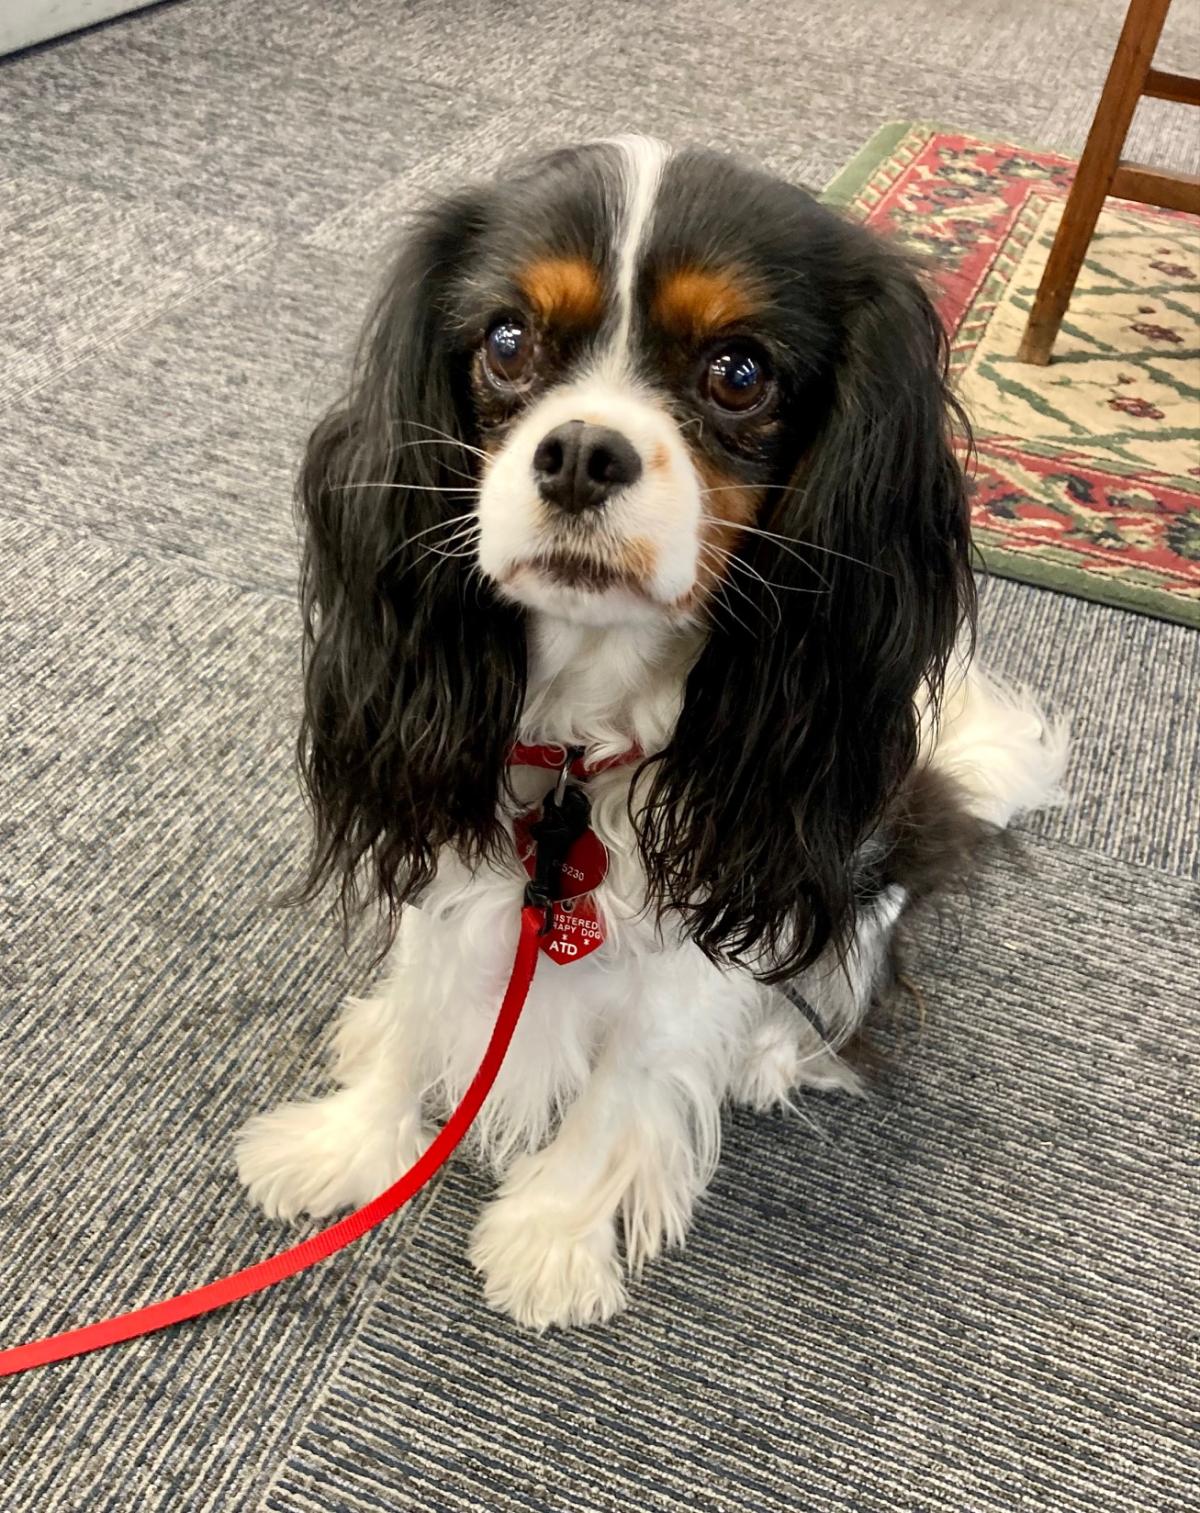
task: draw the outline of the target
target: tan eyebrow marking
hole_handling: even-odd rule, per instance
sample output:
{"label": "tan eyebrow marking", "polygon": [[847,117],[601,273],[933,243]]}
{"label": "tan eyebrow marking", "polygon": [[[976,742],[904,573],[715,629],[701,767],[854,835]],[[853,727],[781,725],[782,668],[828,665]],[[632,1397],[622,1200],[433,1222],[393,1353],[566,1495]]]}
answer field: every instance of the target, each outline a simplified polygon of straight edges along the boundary
{"label": "tan eyebrow marking", "polygon": [[583,256],[570,257],[545,257],[528,264],[519,275],[518,284],[542,320],[548,323],[557,322],[571,326],[598,325],[603,309],[603,288],[598,270]]}
{"label": "tan eyebrow marking", "polygon": [[661,279],[652,303],[652,314],[659,324],[678,336],[695,339],[712,334],[727,326],[746,319],[760,310],[760,303],[752,286],[737,269],[709,270],[686,266],[667,274]]}

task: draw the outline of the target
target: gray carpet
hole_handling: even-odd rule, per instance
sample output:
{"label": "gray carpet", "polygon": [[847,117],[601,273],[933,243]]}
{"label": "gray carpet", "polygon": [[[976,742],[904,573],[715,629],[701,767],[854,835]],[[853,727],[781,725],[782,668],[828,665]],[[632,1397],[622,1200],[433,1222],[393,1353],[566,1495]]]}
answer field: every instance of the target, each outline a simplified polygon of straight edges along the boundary
{"label": "gray carpet", "polygon": [[[576,4],[533,0],[183,0],[0,64],[0,674],[6,722],[1,778],[0,1342],[61,1328],[258,1259],[284,1236],[245,1207],[232,1177],[230,1134],[248,1114],[315,1082],[321,1031],[342,992],[362,984],[363,952],[341,956],[329,917],[268,906],[302,854],[303,820],[290,770],[297,654],[290,478],[305,430],[333,388],[385,247],[420,196],[521,146],[632,128],[737,147],[808,183],[824,183],[883,121],[913,116],[1078,151],[1120,21],[1121,0],[886,0]],[[1071,807],[1030,825],[1024,861],[997,859],[962,924],[923,925],[912,965],[929,1005],[923,1027],[903,1005],[880,1018],[883,1065],[868,1101],[810,1103],[813,1120],[731,1117],[724,1165],[688,1252],[651,1268],[626,1316],[603,1331],[531,1340],[482,1308],[462,1251],[481,1178],[461,1165],[413,1211],[320,1270],[223,1317],[0,1386],[0,1469],[6,1510],[564,1510],[657,1509],[1167,1510],[1185,1507],[1196,1489],[1196,1206],[1200,635],[999,580],[986,585],[982,638],[998,668],[1033,684],[1075,727]],[[1134,153],[1196,171],[1200,147],[1182,109],[1152,104],[1140,112]],[[1161,61],[1197,72],[1200,6],[1178,0]]]}

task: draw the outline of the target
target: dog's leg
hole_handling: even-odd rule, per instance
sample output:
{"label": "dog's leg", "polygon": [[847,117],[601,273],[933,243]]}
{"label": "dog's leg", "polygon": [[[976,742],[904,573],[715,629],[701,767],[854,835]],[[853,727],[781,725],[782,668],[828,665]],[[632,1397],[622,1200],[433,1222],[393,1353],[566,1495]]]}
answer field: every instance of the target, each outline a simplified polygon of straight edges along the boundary
{"label": "dog's leg", "polygon": [[332,1073],[340,1089],[320,1099],[283,1103],[268,1113],[252,1118],[237,1135],[238,1172],[252,1199],[270,1217],[293,1219],[304,1213],[317,1218],[366,1202],[393,1183],[416,1159],[432,1138],[422,1125],[417,1064],[407,1027],[410,976],[404,971],[369,998],[349,1000],[336,1027],[332,1044]]}
{"label": "dog's leg", "polygon": [[811,1017],[779,993],[773,995],[749,1027],[742,1056],[730,1085],[733,1098],[761,1110],[790,1105],[793,1092],[802,1085],[825,1091],[862,1092],[859,1075],[837,1055],[837,1051],[861,1024],[887,963],[892,934],[907,901],[902,888],[890,887],[859,915],[854,942],[843,964],[831,951],[795,984],[811,1010]]}
{"label": "dog's leg", "polygon": [[737,1101],[762,1112],[777,1107],[793,1107],[793,1095],[801,1086],[821,1091],[861,1092],[861,1082],[854,1070],[841,1059],[803,1009],[778,993],[749,1029],[731,1081],[731,1096]]}
{"label": "dog's leg", "polygon": [[534,1329],[600,1322],[620,1310],[626,1300],[616,1223],[623,1216],[626,1262],[635,1274],[665,1246],[682,1244],[695,1200],[706,1184],[718,1154],[720,1108],[732,1055],[759,989],[740,974],[722,974],[692,948],[640,959],[633,982],[613,976],[614,1003],[607,1036],[587,1084],[565,1114],[555,1138],[543,1150],[517,1159],[475,1228],[470,1253],[491,1304]]}

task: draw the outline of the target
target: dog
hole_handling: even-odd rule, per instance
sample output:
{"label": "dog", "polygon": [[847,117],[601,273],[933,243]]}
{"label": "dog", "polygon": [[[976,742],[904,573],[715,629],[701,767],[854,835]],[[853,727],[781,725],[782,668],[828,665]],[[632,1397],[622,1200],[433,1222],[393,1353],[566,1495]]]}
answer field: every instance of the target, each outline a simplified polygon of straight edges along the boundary
{"label": "dog", "polygon": [[1065,743],[1030,698],[985,675],[973,658],[975,605],[966,482],[954,440],[965,423],[947,385],[947,338],[920,276],[902,253],[806,192],[722,154],[627,137],[549,153],[443,199],[412,227],[367,328],[349,395],[314,430],[297,487],[304,528],[305,709],[298,753],[315,825],[307,895],[333,882],[346,912],[381,906],[392,944],[380,986],[344,1009],[331,1040],[334,1092],[253,1118],[238,1137],[239,1176],[268,1216],[323,1216],[366,1201],[395,1181],[431,1140],[426,1118],[456,1102],[475,1073],[512,965],[526,881],[515,836],[560,775],[513,753],[546,746],[576,763],[608,869],[591,894],[594,950],[541,968],[476,1135],[500,1182],[469,1243],[487,1301],[533,1330],[603,1322],[626,1305],[628,1280],[684,1236],[718,1158],[723,1103],[786,1104],[800,1087],[854,1090],[858,1079],[841,1054],[886,978],[896,924],[914,903],[957,878],[988,837],[1057,794]]}

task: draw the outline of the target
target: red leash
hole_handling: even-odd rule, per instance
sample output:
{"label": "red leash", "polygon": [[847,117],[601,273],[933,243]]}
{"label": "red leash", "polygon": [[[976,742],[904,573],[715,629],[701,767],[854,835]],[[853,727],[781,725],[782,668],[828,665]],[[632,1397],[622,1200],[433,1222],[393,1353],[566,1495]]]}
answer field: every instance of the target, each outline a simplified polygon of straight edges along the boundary
{"label": "red leash", "polygon": [[544,910],[526,905],[522,910],[520,934],[513,967],[492,1035],[475,1076],[462,1099],[429,1147],[400,1179],[379,1196],[335,1224],[295,1246],[244,1269],[193,1290],[93,1324],[0,1351],[0,1376],[11,1375],[111,1346],[211,1312],[274,1285],[313,1266],[361,1238],[406,1204],[444,1164],[468,1131],[496,1079],[529,992],[537,962],[539,934],[544,924]]}

